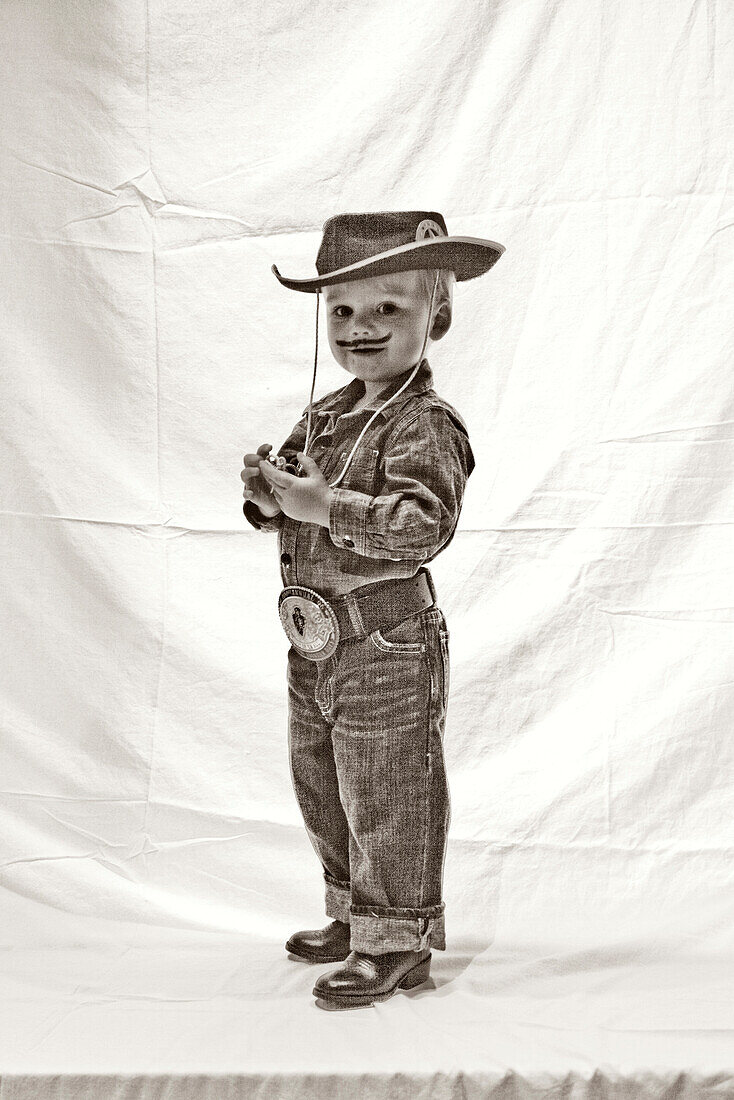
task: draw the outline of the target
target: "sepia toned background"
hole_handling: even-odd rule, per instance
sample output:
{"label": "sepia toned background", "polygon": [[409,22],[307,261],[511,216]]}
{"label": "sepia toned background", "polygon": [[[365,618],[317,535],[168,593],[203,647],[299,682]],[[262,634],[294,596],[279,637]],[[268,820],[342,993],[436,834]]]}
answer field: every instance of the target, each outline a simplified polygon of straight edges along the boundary
{"label": "sepia toned background", "polygon": [[[449,951],[435,960],[436,993],[392,1002],[364,1023],[343,1023],[349,1072],[367,1072],[375,1045],[405,1073],[505,1072],[731,1068],[734,877],[734,388],[732,384],[732,9],[721,0],[534,0],[311,4],[176,0],[6,0],[0,8],[1,76],[0,244],[0,944],[8,987],[2,1072],[105,1068],[105,1027],[118,1036],[119,1066],[289,1072],[309,1096],[304,1067],[333,1071],[335,1019],[313,1014],[313,971],[286,960],[281,944],[292,930],[323,923],[320,872],[292,795],[286,745],[285,640],[277,619],[277,542],[244,521],[240,472],[244,451],[283,440],[309,399],[314,299],[285,291],[270,274],[311,275],[323,221],[337,211],[439,209],[451,233],[492,238],[508,249],[491,274],[456,287],[453,329],[429,354],[438,392],[465,416],[477,461],[454,542],[431,568],[451,633],[451,695],[445,743],[453,807],[445,886]],[[347,381],[323,342],[317,396]],[[285,1052],[264,1020],[289,1021]],[[145,1062],[151,1033],[164,1060]],[[230,1043],[195,1046],[231,1029]],[[183,1020],[190,1001],[205,1015]]]}

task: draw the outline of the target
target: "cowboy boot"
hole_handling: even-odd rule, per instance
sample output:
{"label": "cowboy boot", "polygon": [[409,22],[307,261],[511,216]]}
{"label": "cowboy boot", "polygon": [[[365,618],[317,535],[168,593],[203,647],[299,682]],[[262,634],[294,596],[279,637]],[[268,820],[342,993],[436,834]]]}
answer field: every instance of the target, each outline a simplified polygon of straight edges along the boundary
{"label": "cowboy boot", "polygon": [[430,948],[419,951],[404,951],[375,955],[354,951],[350,953],[342,967],[321,976],[317,981],[313,991],[314,996],[324,1001],[345,1006],[359,1006],[387,1000],[399,989],[412,989],[429,979],[431,956]]}
{"label": "cowboy boot", "polygon": [[311,961],[322,962],[338,962],[347,958],[350,952],[350,924],[334,920],[325,929],[315,930],[307,930],[294,933],[289,939],[285,945],[288,952]]}

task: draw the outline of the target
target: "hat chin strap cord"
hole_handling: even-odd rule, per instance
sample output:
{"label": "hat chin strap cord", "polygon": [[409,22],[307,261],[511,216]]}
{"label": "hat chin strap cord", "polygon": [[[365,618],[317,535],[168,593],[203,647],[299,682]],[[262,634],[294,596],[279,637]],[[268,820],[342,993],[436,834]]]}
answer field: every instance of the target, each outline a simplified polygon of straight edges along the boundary
{"label": "hat chin strap cord", "polygon": [[[420,354],[412,372],[398,390],[393,394],[374,412],[361,431],[354,444],[340,473],[335,480],[330,483],[331,488],[336,487],[342,479],[350,465],[359,445],[368,429],[374,420],[384,409],[387,405],[402,393],[414,378],[422,362],[430,331],[433,307],[440,271],[436,270],[429,306],[427,325]],[[312,383],[307,416],[307,429],[303,452],[307,455],[311,437],[313,396],[315,388],[318,354],[318,327],[320,291],[316,290],[315,354]]]}

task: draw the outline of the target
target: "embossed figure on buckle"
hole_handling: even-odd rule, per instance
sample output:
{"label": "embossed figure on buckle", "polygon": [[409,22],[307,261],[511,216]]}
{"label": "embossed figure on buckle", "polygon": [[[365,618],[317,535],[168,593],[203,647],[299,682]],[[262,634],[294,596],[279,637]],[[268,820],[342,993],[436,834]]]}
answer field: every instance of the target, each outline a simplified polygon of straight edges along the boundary
{"label": "embossed figure on buckle", "polygon": [[317,661],[326,659],[334,653],[337,647],[340,633],[337,617],[331,605],[318,592],[302,586],[290,586],[283,589],[279,597],[278,606],[280,621],[289,640],[299,654],[307,659]]}

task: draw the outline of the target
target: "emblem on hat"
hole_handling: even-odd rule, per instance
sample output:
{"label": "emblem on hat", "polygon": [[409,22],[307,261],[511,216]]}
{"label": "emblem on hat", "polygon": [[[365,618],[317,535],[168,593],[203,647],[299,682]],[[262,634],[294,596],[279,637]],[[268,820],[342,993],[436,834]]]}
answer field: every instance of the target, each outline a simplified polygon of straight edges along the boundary
{"label": "emblem on hat", "polygon": [[424,219],[417,225],[415,236],[416,241],[418,241],[434,237],[445,236],[437,222],[432,219]]}

